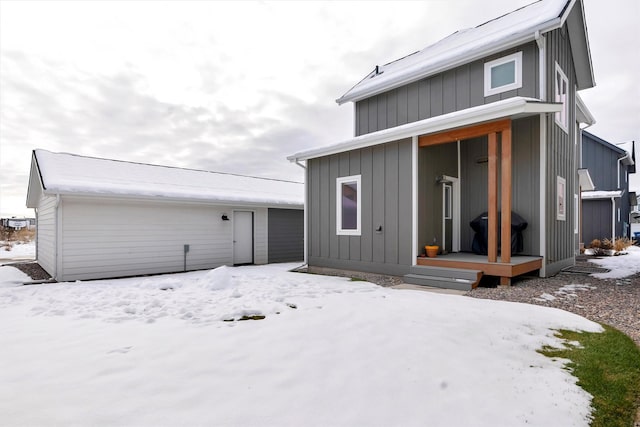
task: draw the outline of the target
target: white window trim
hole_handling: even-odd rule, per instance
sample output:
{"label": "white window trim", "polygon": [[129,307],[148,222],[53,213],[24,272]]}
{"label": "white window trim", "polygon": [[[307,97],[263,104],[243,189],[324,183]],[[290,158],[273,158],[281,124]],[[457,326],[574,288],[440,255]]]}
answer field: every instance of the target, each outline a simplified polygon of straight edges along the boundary
{"label": "white window trim", "polygon": [[556,206],[557,220],[566,221],[567,204],[566,201],[566,179],[557,175],[557,182],[556,189],[557,187],[556,202]]}
{"label": "white window trim", "polygon": [[[558,63],[556,61],[555,65],[554,86],[554,102],[562,103],[563,107],[563,111],[555,113],[555,123],[568,134],[569,114],[569,99],[570,97],[569,82],[567,77]],[[567,91],[565,100],[559,99],[558,88],[558,81],[557,77],[558,73],[562,79],[566,84]],[[565,120],[564,123],[561,119],[563,112]]]}
{"label": "white window trim", "polygon": [[[362,192],[361,183],[361,175],[351,175],[353,176],[340,177],[336,178],[336,235],[346,235],[361,236],[361,196]],[[342,229],[342,184],[349,182],[356,182],[357,188],[356,225],[356,229]]]}
{"label": "white window trim", "polygon": [[[518,89],[522,87],[522,51],[488,62],[484,63],[484,95],[485,97],[512,90]],[[512,83],[494,88],[491,87],[491,70],[492,68],[515,60],[515,81]]]}
{"label": "white window trim", "polygon": [[579,234],[579,228],[580,224],[579,213],[580,210],[579,205],[579,198],[577,194],[574,194],[574,234]]}

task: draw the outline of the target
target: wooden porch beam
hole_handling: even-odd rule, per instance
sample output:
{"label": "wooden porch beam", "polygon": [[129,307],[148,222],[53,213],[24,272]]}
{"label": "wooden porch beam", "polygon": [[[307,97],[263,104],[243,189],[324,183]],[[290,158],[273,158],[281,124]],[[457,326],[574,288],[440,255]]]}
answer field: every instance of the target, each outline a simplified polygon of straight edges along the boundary
{"label": "wooden porch beam", "polygon": [[425,135],[419,137],[419,146],[421,147],[446,143],[478,137],[494,133],[503,131],[511,128],[511,119],[504,119],[498,121],[490,122],[473,126],[449,130],[433,134]]}
{"label": "wooden porch beam", "polygon": [[511,262],[511,222],[512,200],[512,146],[511,127],[503,130],[501,134],[501,262],[506,263]]}
{"label": "wooden porch beam", "polygon": [[488,134],[488,244],[487,248],[488,252],[488,262],[497,262],[497,253],[498,251],[497,239],[498,191],[498,164],[497,160],[498,156],[497,149],[497,133],[493,132]]}

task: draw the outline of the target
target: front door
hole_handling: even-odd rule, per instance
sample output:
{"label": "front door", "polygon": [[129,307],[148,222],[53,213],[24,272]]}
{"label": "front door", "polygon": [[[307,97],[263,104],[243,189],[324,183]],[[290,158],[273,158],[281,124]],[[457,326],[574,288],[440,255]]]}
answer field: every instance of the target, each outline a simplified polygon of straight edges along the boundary
{"label": "front door", "polygon": [[233,261],[234,265],[243,264],[252,264],[254,261],[253,257],[254,235],[254,229],[253,212],[249,211],[234,211],[233,232]]}

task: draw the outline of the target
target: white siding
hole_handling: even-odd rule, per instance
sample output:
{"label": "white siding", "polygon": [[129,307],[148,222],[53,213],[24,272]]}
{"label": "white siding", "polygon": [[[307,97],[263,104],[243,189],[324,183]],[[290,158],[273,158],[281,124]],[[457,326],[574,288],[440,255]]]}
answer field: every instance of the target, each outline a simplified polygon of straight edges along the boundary
{"label": "white siding", "polygon": [[52,276],[55,276],[55,250],[56,238],[55,213],[56,197],[47,196],[41,195],[39,199],[37,214],[37,233],[36,237],[37,249],[37,260],[40,266],[48,273]]}
{"label": "white siding", "polygon": [[[184,244],[191,246],[187,255],[187,270],[212,268],[232,264],[232,213],[234,207],[229,207],[121,200],[103,200],[92,198],[65,198],[63,203],[62,250],[64,255],[59,280],[77,280],[184,271]],[[255,263],[265,263],[267,259],[266,248],[266,209],[255,209]],[[223,213],[228,214],[231,220],[224,222],[221,218]]]}

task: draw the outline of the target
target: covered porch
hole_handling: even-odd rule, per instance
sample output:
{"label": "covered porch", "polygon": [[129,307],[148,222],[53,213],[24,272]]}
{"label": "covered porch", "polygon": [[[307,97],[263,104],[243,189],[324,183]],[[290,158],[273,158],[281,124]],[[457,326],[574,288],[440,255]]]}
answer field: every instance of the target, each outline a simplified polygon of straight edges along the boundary
{"label": "covered porch", "polygon": [[[527,196],[528,200],[521,200],[518,207],[524,210],[531,227],[528,238],[539,242],[529,242],[525,256],[512,254],[512,220],[514,185],[513,119],[508,118],[501,119],[417,137],[418,146],[424,160],[419,162],[420,186],[420,204],[418,218],[420,242],[428,245],[432,245],[431,236],[440,249],[440,254],[434,258],[418,256],[414,267],[404,279],[411,283],[432,285],[439,281],[442,286],[458,288],[476,287],[482,275],[498,276],[501,285],[510,285],[513,277],[541,269],[544,261],[539,246],[541,229],[539,217],[536,212],[539,208],[539,192],[532,188]],[[472,212],[486,212],[486,256],[471,252],[469,220]],[[517,154],[519,163],[532,152],[540,150],[539,121],[537,116],[523,123],[531,128],[537,128],[537,132],[520,132],[518,143],[530,152],[521,151]],[[539,176],[539,157],[525,159],[530,163],[519,180]],[[456,152],[455,169],[450,162]]]}

